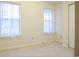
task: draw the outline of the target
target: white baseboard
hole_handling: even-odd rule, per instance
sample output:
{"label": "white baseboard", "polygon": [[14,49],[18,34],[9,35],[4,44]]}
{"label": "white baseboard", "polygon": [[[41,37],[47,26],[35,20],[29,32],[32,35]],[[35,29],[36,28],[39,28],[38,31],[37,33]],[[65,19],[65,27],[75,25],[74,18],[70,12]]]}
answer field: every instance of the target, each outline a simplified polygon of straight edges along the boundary
{"label": "white baseboard", "polygon": [[51,40],[47,41],[45,41],[33,43],[29,44],[25,44],[21,45],[13,46],[2,48],[0,48],[0,52],[1,51],[12,49],[19,48],[27,47],[40,44],[44,43],[48,43],[53,41]]}
{"label": "white baseboard", "polygon": [[4,48],[0,48],[0,51],[11,49],[20,48],[26,47],[34,45],[41,44],[41,42],[37,42],[39,43],[35,43],[27,44],[19,45],[6,47]]}
{"label": "white baseboard", "polygon": [[64,47],[68,48],[68,45],[63,43],[63,47]]}

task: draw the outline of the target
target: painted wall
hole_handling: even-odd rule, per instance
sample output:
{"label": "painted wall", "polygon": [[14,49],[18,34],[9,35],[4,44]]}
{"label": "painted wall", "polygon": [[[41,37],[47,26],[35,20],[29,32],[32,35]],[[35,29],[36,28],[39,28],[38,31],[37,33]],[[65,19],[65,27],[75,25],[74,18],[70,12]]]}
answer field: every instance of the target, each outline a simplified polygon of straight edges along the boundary
{"label": "painted wall", "polygon": [[62,14],[63,8],[62,7],[62,3],[58,3],[60,4],[56,4],[56,10],[55,8],[56,13],[55,11],[56,15],[56,39],[60,42],[62,42],[63,30],[63,23]]}
{"label": "painted wall", "polygon": [[22,30],[21,28],[22,32],[22,35],[20,37],[14,38],[0,38],[0,49],[4,49],[12,47],[10,48],[14,47],[23,46],[25,46],[33,44],[36,44],[44,41],[45,42],[51,41],[55,41],[54,36],[54,34],[47,34],[43,33],[43,10],[44,8],[48,8],[55,9],[55,5],[54,4],[50,4],[46,2],[27,2],[23,1],[25,2],[20,1],[22,2],[18,1],[20,2],[16,1],[18,2],[14,2],[12,3],[16,3],[20,4],[21,8],[21,23],[22,27],[21,25]]}

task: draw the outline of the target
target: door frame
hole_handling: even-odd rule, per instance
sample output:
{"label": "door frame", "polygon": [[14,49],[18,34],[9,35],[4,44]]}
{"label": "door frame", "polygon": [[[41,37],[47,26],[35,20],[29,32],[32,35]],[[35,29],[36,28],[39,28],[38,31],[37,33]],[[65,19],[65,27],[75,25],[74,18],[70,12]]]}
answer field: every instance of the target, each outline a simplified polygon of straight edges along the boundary
{"label": "door frame", "polygon": [[72,4],[68,4],[68,48],[70,48],[69,41],[70,43],[69,36],[69,22],[70,24],[69,19],[69,8],[71,5],[75,5],[75,3],[70,3]]}

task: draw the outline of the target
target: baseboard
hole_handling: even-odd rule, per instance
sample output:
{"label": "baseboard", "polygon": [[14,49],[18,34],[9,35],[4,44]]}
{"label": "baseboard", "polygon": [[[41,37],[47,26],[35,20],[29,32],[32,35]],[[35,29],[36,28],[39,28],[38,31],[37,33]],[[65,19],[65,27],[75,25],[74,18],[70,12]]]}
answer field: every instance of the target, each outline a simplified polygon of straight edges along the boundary
{"label": "baseboard", "polygon": [[6,48],[0,48],[0,52],[1,51],[12,49],[20,48],[27,47],[39,44],[41,44],[41,42],[36,43],[26,44],[14,46],[4,47]]}
{"label": "baseboard", "polygon": [[[35,43],[27,44],[20,45],[7,47],[3,48],[0,48],[0,51],[5,51],[6,50],[19,48],[28,47],[40,44],[44,43],[48,43],[52,42],[52,40],[48,40],[50,41],[44,41]],[[53,41],[53,42],[54,42],[55,41]]]}
{"label": "baseboard", "polygon": [[64,47],[68,48],[68,45],[63,43],[63,47]]}
{"label": "baseboard", "polygon": [[56,41],[60,42],[61,44],[63,40],[62,38],[59,34],[56,34],[55,37]]}

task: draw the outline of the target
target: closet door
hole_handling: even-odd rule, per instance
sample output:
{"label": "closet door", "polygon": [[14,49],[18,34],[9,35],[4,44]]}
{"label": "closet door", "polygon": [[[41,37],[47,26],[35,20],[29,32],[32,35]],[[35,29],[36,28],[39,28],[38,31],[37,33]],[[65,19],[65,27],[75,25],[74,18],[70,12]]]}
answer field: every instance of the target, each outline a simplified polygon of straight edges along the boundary
{"label": "closet door", "polygon": [[69,43],[69,47],[71,48],[74,48],[75,38],[75,4],[71,4],[70,6],[69,4],[69,41],[68,39]]}

